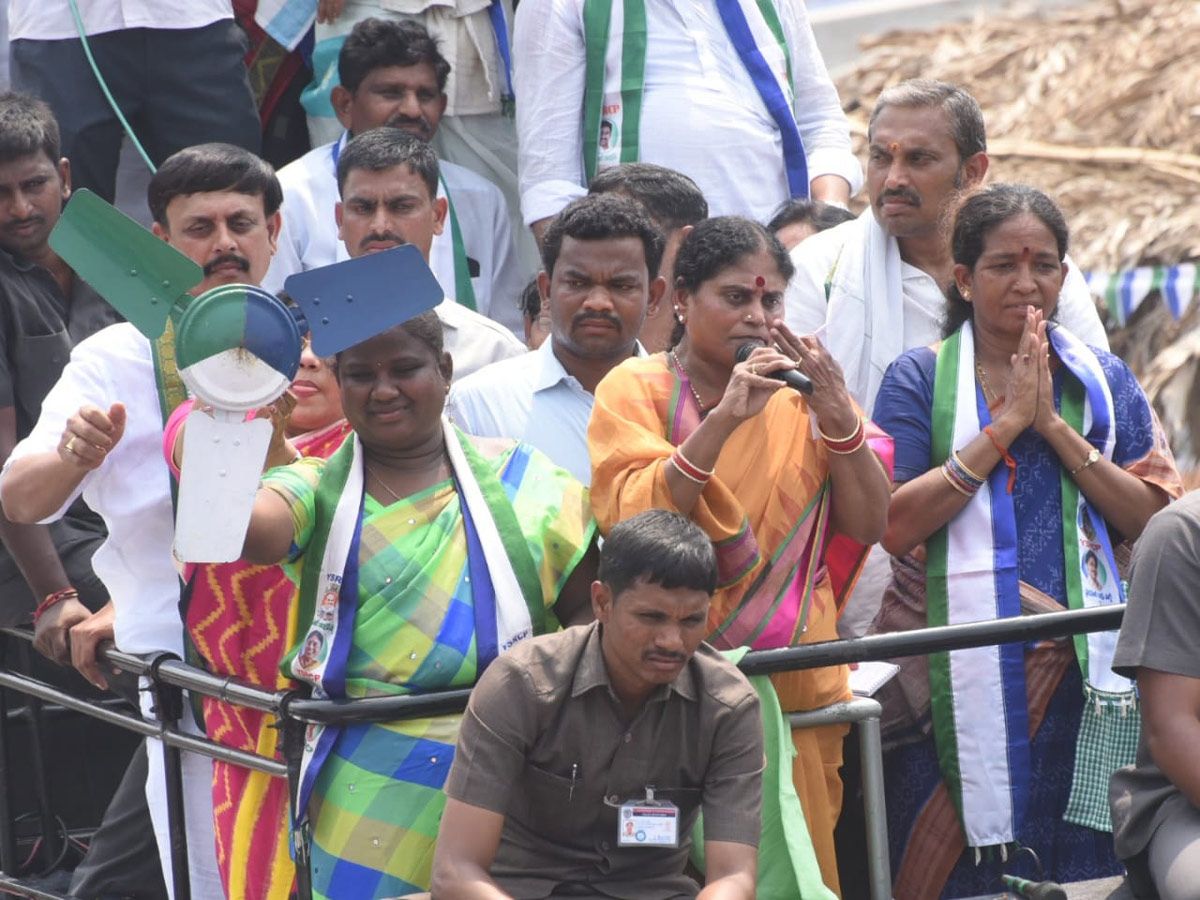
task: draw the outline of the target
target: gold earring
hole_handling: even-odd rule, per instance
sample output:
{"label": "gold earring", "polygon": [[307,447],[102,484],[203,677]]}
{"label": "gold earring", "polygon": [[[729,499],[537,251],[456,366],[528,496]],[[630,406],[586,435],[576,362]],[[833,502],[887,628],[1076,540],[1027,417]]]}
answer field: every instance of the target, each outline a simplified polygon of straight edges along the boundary
{"label": "gold earring", "polygon": [[970,288],[965,288],[960,291],[964,299],[969,302],[971,301],[971,292]]}

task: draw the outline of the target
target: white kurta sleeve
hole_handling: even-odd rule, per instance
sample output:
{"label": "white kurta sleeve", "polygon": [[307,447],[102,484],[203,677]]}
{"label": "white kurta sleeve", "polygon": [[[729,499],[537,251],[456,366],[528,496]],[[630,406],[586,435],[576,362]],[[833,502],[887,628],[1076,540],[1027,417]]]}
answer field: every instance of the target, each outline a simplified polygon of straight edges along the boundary
{"label": "white kurta sleeve", "polygon": [[567,203],[586,194],[583,160],[583,116],[585,77],[585,46],[582,21],[582,0],[523,0],[518,4],[514,26],[514,66],[519,185],[523,218],[527,225],[557,214]]}
{"label": "white kurta sleeve", "polygon": [[784,0],[779,6],[790,49],[797,124],[803,140],[810,181],[824,175],[837,175],[849,182],[851,196],[863,185],[862,167],[852,150],[848,121],[842,109],[839,97],[821,56],[803,1]]}

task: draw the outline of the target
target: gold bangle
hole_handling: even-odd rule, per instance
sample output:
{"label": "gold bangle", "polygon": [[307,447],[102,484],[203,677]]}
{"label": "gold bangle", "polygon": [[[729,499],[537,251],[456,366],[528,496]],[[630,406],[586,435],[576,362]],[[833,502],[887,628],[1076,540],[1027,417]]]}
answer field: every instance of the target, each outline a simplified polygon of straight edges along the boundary
{"label": "gold bangle", "polygon": [[818,419],[817,429],[820,436],[826,443],[840,444],[844,444],[856,439],[863,428],[863,418],[860,414],[857,418],[855,429],[848,435],[841,438],[834,438],[824,432]]}

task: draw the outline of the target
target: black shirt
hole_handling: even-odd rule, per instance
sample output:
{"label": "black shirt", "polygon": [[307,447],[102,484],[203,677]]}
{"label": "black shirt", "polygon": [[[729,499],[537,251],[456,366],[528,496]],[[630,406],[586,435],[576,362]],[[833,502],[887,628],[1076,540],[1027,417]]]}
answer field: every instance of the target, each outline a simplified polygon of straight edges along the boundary
{"label": "black shirt", "polygon": [[58,380],[74,345],[104,327],[122,321],[121,316],[88,285],[79,278],[74,278],[70,296],[65,296],[51,273],[44,268],[0,249],[0,363],[0,407],[15,407],[18,441],[28,435],[40,414],[42,400]]}

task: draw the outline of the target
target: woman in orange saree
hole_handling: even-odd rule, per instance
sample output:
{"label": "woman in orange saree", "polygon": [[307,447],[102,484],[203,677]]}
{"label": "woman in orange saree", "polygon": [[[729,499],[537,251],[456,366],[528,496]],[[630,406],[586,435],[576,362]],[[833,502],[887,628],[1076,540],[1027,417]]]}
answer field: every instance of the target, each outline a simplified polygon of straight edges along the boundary
{"label": "woman in orange saree", "polygon": [[[890,440],[866,421],[846,391],[839,367],[814,337],[797,337],[785,326],[783,295],[794,266],[777,239],[756,223],[734,216],[700,222],[684,241],[676,261],[674,303],[681,328],[673,351],[622,363],[598,385],[589,431],[593,509],[602,530],[647,508],[669,508],[689,515],[712,539],[719,555],[720,583],[709,613],[709,641],[719,648],[772,648],[835,639],[838,604],[851,588],[866,546],[878,540],[885,526],[890,489]],[[832,833],[841,806],[840,766],[845,725],[795,731],[794,780],[826,886],[838,888]],[[784,711],[808,710],[850,698],[846,666],[780,673],[772,678]],[[807,399],[771,375],[797,368],[815,388]],[[757,345],[742,363],[735,360],[744,344]]]}

